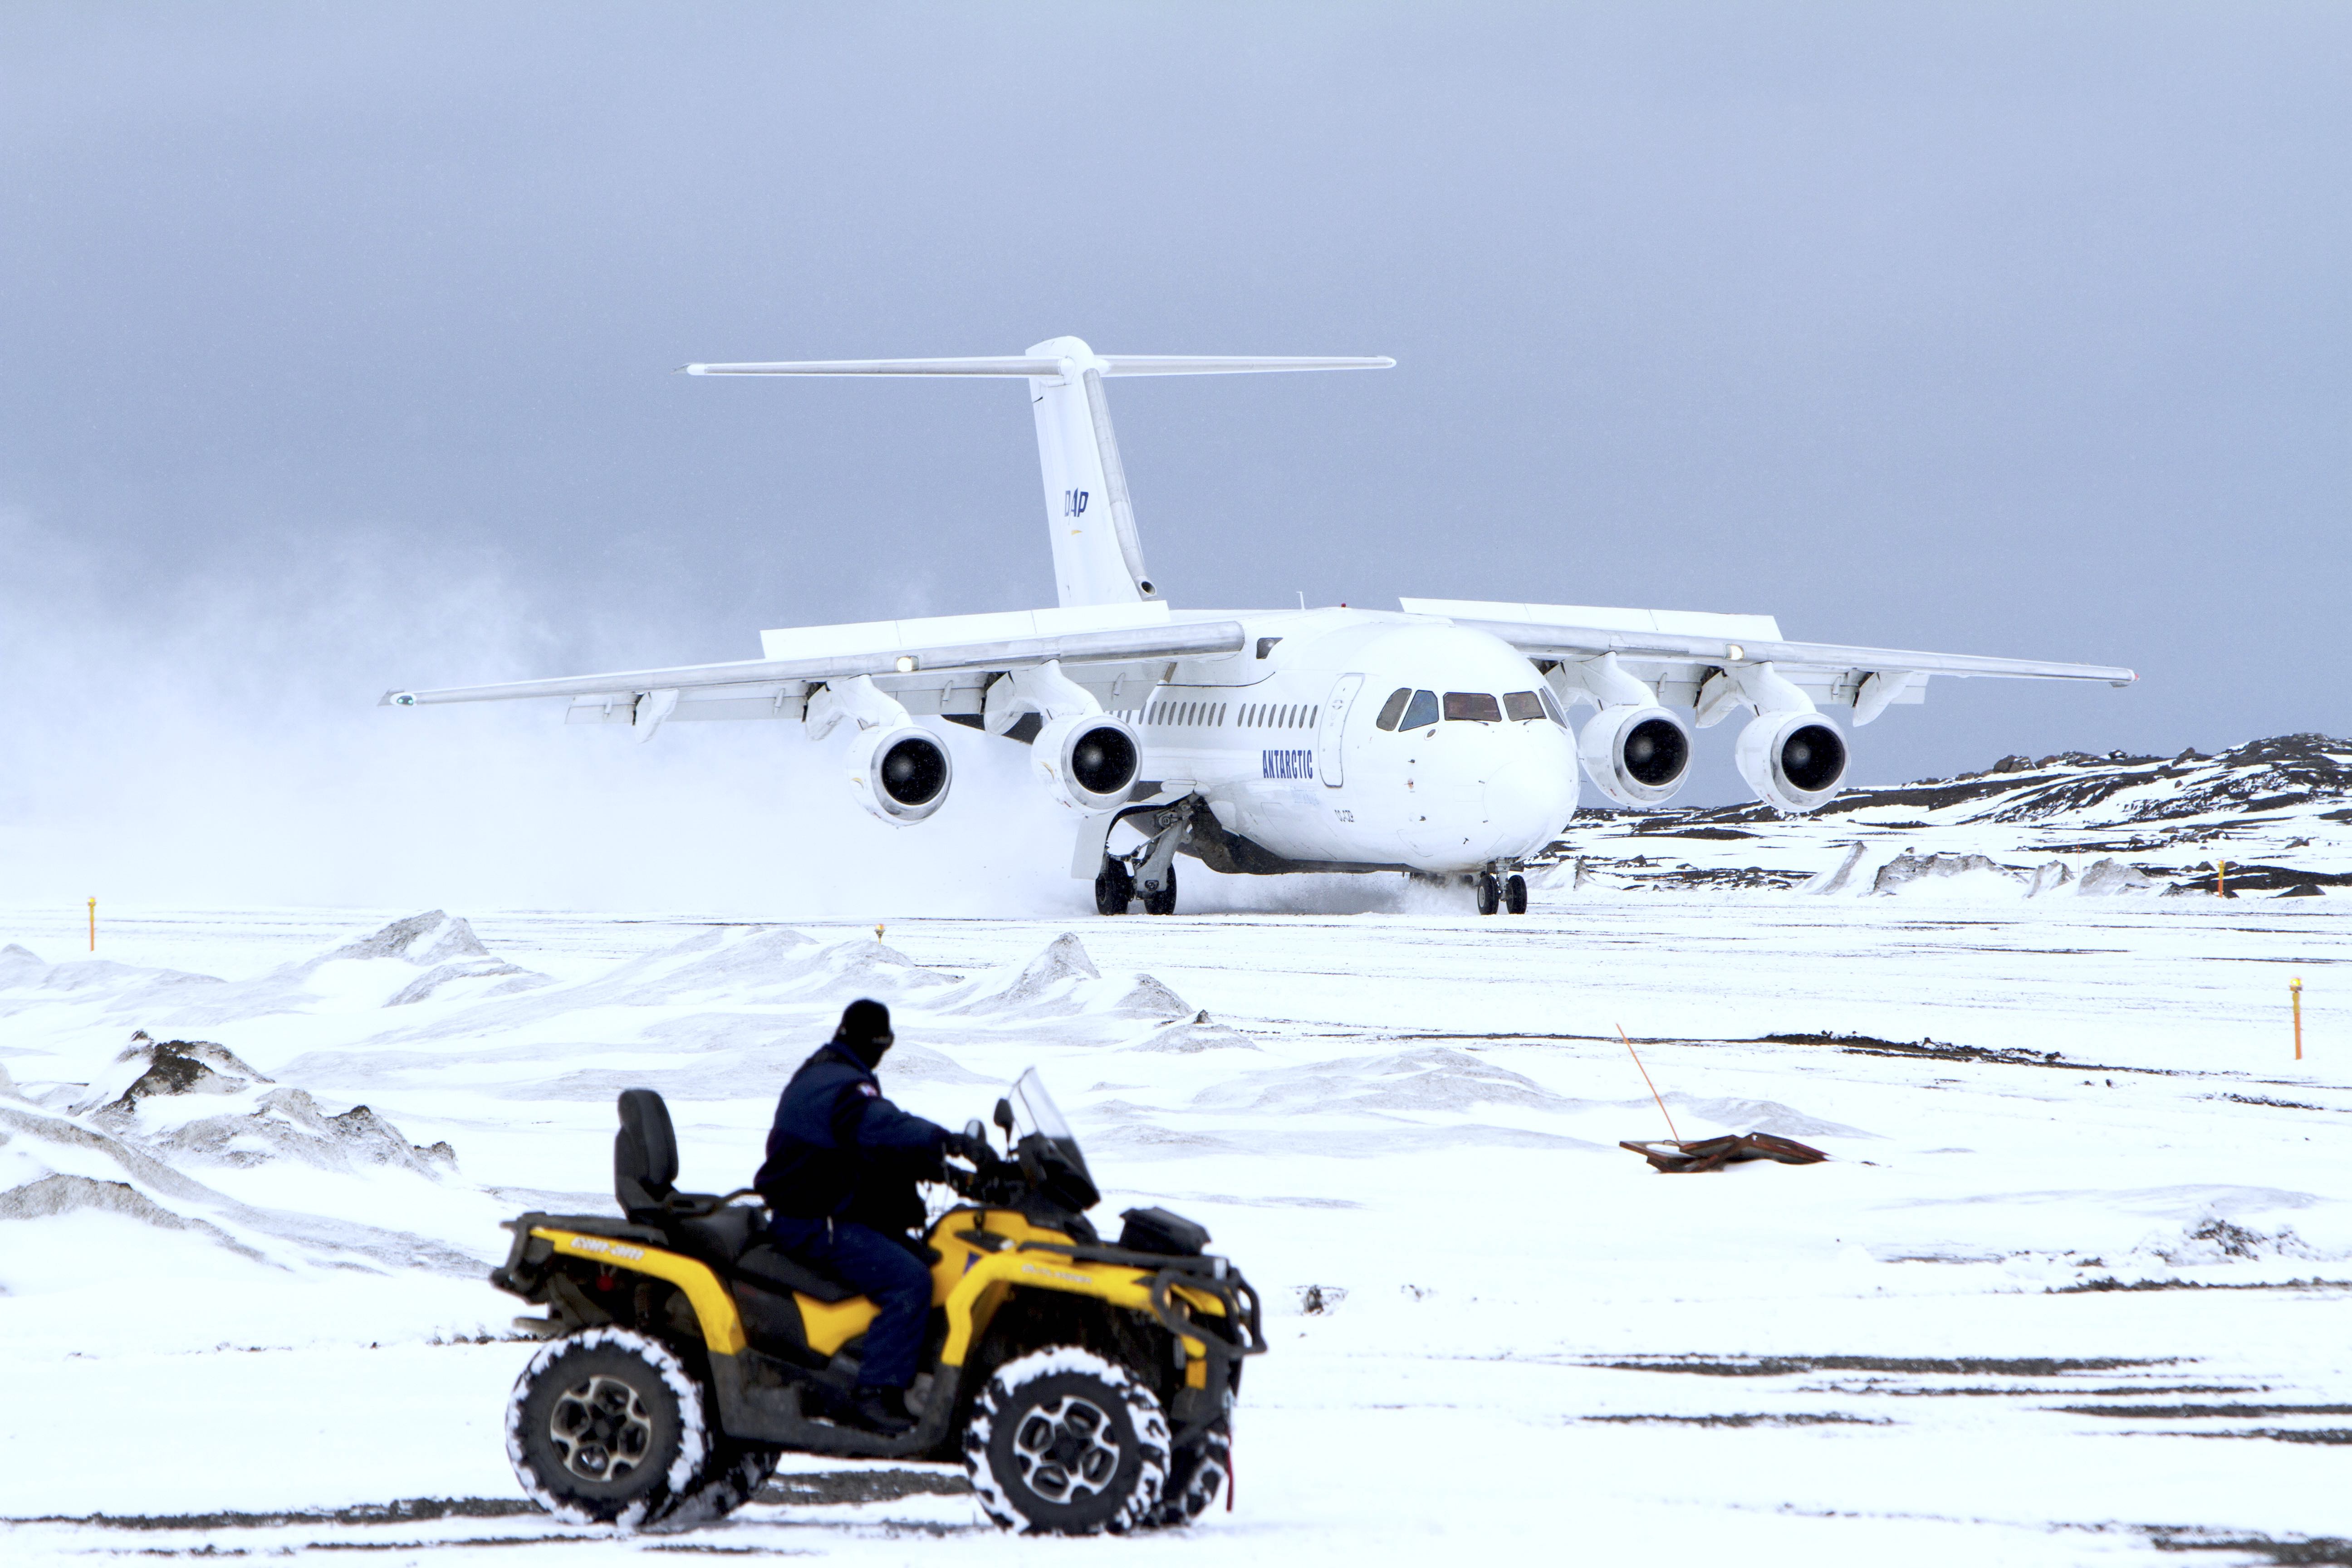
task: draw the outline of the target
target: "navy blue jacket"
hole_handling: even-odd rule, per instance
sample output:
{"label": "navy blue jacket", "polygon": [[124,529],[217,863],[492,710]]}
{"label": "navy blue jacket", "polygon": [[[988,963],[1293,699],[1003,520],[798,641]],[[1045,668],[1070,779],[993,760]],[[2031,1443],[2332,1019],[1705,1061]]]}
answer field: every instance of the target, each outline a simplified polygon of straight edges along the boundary
{"label": "navy blue jacket", "polygon": [[875,1074],[844,1047],[830,1043],[808,1058],[783,1089],[766,1146],[766,1158],[752,1184],[777,1215],[804,1218],[852,1218],[887,1229],[905,1228],[909,1209],[918,1222],[923,1213],[914,1183],[939,1179],[944,1128],[898,1108],[882,1096]]}

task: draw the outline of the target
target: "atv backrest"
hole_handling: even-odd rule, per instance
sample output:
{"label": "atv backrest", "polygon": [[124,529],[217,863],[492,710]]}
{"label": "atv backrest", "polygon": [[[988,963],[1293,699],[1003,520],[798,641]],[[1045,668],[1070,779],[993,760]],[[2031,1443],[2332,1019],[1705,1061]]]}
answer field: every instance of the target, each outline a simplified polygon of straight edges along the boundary
{"label": "atv backrest", "polygon": [[618,1098],[619,1128],[614,1142],[614,1165],[615,1195],[625,1214],[634,1220],[649,1212],[659,1212],[674,1190],[679,1166],[673,1124],[662,1097],[654,1090],[639,1088],[624,1090]]}

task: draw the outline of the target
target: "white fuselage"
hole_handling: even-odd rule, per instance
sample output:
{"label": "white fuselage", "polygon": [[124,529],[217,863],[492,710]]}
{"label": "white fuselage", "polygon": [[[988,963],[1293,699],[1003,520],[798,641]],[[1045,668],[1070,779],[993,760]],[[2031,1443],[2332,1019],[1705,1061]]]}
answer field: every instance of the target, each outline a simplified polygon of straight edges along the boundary
{"label": "white fuselage", "polygon": [[[1292,612],[1176,612],[1176,619],[1241,620],[1251,637],[1241,654],[1173,665],[1167,679],[1146,689],[1128,680],[1104,694],[1105,706],[1143,738],[1143,777],[1168,785],[1192,784],[1224,827],[1293,862],[1464,872],[1531,855],[1559,836],[1577,805],[1579,768],[1572,738],[1547,697],[1541,710],[1524,718],[1546,682],[1528,659],[1496,637],[1429,617],[1338,608]],[[1378,722],[1394,692],[1430,692],[1442,716],[1452,694],[1454,719],[1412,714],[1410,698],[1391,729]]]}

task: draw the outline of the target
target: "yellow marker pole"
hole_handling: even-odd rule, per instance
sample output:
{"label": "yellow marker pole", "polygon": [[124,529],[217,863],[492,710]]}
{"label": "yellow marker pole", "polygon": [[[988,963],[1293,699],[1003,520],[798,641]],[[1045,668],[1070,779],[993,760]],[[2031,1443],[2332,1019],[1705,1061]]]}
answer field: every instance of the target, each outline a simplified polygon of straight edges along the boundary
{"label": "yellow marker pole", "polygon": [[95,952],[95,915],[96,899],[92,897],[88,900],[89,914],[89,951]]}
{"label": "yellow marker pole", "polygon": [[2227,898],[2226,884],[2226,874],[2227,863],[2226,859],[2217,860],[2217,897]]}
{"label": "yellow marker pole", "polygon": [[886,927],[878,921],[875,929],[877,940],[879,941],[883,938]]}
{"label": "yellow marker pole", "polygon": [[2300,994],[2304,984],[2298,976],[2290,982],[2294,1023],[2294,1059],[2300,1061],[2303,1058],[2300,1005]]}

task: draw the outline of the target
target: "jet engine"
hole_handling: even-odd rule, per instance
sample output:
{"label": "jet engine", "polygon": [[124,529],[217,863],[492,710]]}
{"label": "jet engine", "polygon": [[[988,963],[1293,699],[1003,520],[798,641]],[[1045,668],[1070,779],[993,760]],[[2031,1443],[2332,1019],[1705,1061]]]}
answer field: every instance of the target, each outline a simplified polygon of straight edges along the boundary
{"label": "jet engine", "polygon": [[1740,774],[1759,800],[1786,815],[1803,814],[1818,808],[1836,793],[1847,770],[1848,752],[1844,739],[1831,721],[1815,711],[1763,711],[1742,729],[1736,746],[1736,763]]}
{"label": "jet engine", "polygon": [[1656,805],[1672,797],[1685,783],[1694,747],[1688,724],[1674,711],[1654,705],[1604,707],[1584,725],[1578,737],[1578,753],[1587,773],[1606,797],[1626,806]]}
{"label": "jet engine", "polygon": [[875,816],[896,826],[910,825],[927,819],[946,801],[952,781],[950,756],[940,739],[919,727],[903,724],[895,727],[885,724],[863,731],[852,742],[846,758],[848,783],[860,805]]}
{"label": "jet engine", "polygon": [[1087,812],[1107,811],[1125,803],[1141,770],[1142,751],[1139,738],[1124,722],[1098,714],[1063,717],[1045,725],[1032,742],[1032,763],[1056,798],[1074,809]]}

